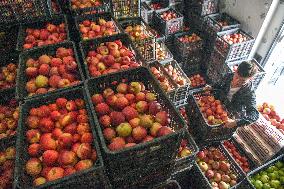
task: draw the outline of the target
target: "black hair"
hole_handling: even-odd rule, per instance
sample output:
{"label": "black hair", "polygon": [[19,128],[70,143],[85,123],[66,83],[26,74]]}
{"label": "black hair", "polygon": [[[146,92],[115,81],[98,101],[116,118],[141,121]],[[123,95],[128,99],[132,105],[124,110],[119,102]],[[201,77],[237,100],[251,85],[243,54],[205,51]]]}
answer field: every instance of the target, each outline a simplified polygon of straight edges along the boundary
{"label": "black hair", "polygon": [[240,64],[239,65],[237,71],[239,76],[246,78],[254,76],[254,75],[257,71],[255,65],[252,61],[244,61]]}

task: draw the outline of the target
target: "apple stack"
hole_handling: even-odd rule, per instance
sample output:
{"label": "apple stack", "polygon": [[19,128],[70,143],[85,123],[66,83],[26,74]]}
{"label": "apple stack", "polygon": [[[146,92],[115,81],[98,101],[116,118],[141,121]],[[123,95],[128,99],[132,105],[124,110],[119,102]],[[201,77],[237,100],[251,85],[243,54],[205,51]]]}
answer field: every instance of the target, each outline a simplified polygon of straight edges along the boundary
{"label": "apple stack", "polygon": [[133,46],[132,42],[130,40],[126,34],[120,34],[102,38],[100,38],[93,40],[80,41],[81,53],[85,60],[85,66],[84,66],[87,76],[87,78],[96,77],[107,74],[112,73],[119,71],[138,67],[142,65],[141,61],[139,61],[143,59]]}
{"label": "apple stack", "polygon": [[16,185],[24,188],[28,188],[41,185],[46,188],[55,187],[62,188],[76,186],[101,187],[103,178],[102,171],[102,161],[94,129],[94,123],[90,113],[91,112],[86,95],[83,87],[76,87],[71,89],[66,90],[52,94],[49,94],[41,98],[37,98],[26,100],[24,105],[21,108],[21,116],[19,123],[20,127],[17,140],[17,155],[15,177]]}
{"label": "apple stack", "polygon": [[[110,76],[103,76],[88,80],[86,84],[90,98],[93,104],[94,115],[98,123],[97,128],[101,141],[103,151],[103,155],[110,180],[114,187],[129,187],[134,184],[138,185],[143,184],[149,184],[153,185],[167,179],[173,170],[175,159],[181,141],[185,126],[182,118],[172,105],[148,69],[144,67],[133,69],[115,73]],[[149,150],[155,147],[159,147],[155,150]]]}
{"label": "apple stack", "polygon": [[119,20],[119,24],[121,25],[124,30],[125,33],[128,34],[133,43],[144,59],[148,62],[152,61],[156,59],[156,43],[155,34],[151,32],[153,31],[151,29],[145,22],[142,18],[138,17],[139,18],[131,18],[123,19]]}
{"label": "apple stack", "polygon": [[67,5],[70,12],[71,10],[72,15],[76,15],[93,14],[104,13],[108,11],[109,3],[108,5],[107,1],[101,0],[67,0]]}
{"label": "apple stack", "polygon": [[82,15],[75,17],[75,24],[80,36],[80,41],[84,40],[97,38],[115,35],[122,32],[122,31],[119,27],[119,25],[110,13],[103,13],[101,14],[93,14]]}
{"label": "apple stack", "polygon": [[20,54],[20,67],[18,72],[19,76],[17,81],[18,83],[16,90],[17,95],[18,99],[24,99],[36,96],[57,90],[61,90],[64,88],[80,84],[84,79],[84,78],[78,58],[74,43],[69,41],[64,42],[50,46],[43,47],[30,50],[24,52]]}
{"label": "apple stack", "polygon": [[55,16],[52,20],[33,23],[21,25],[19,30],[19,34],[17,48],[18,51],[23,51],[29,49],[35,48],[37,47],[50,45],[62,42],[66,40],[69,40],[69,30],[68,30],[66,17],[62,15],[58,16]]}

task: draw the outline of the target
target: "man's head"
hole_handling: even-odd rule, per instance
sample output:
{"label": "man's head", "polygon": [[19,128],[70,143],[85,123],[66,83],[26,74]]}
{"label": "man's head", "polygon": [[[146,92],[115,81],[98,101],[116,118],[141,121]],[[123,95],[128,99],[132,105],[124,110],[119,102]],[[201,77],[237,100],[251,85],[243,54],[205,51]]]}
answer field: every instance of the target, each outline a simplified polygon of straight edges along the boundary
{"label": "man's head", "polygon": [[255,64],[254,65],[252,61],[245,61],[240,64],[239,65],[237,70],[234,75],[234,80],[238,85],[242,85],[246,83],[255,75],[256,71]]}

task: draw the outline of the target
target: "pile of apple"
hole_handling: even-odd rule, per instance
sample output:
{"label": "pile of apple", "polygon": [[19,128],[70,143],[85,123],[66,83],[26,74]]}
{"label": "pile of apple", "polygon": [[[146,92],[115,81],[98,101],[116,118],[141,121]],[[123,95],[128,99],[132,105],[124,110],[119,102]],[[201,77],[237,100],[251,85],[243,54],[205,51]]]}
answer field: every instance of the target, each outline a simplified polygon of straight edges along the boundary
{"label": "pile of apple", "polygon": [[19,114],[19,108],[16,100],[15,99],[11,99],[7,105],[0,105],[0,139],[12,136],[16,133],[16,129],[18,124]]}
{"label": "pile of apple", "polygon": [[146,31],[146,28],[144,26],[140,25],[136,25],[132,26],[130,25],[126,27],[124,31],[129,35],[130,35],[131,40],[134,41],[140,41],[148,38],[149,36]]}
{"label": "pile of apple", "polygon": [[204,117],[205,118],[206,118],[208,124],[211,125],[218,125],[222,124],[228,120],[228,115],[220,100],[215,99],[215,97],[210,95],[208,96],[204,96],[196,97],[198,105]]}
{"label": "pile of apple", "polygon": [[214,147],[210,147],[210,148],[199,151],[197,155],[197,162],[201,170],[205,175],[209,181],[212,187],[212,189],[228,189],[236,185],[237,183],[237,179],[238,179],[236,175],[231,168],[231,165],[220,150],[220,149]]}
{"label": "pile of apple", "polygon": [[264,102],[263,104],[258,106],[257,108],[259,112],[263,115],[263,117],[284,134],[284,118],[282,118],[282,121],[279,115],[276,111],[274,106],[271,104],[266,103],[268,102]]}
{"label": "pile of apple", "polygon": [[218,24],[222,26],[222,27],[227,26],[229,25],[227,21],[219,21]]}
{"label": "pile of apple", "polygon": [[230,44],[230,45],[244,42],[248,40],[248,38],[244,35],[240,33],[239,34],[235,33],[237,34],[224,35],[222,38]]}
{"label": "pile of apple", "polygon": [[11,63],[6,66],[1,67],[0,76],[0,90],[10,88],[15,86],[15,82],[17,71],[17,65]]}
{"label": "pile of apple", "polygon": [[15,147],[9,147],[4,150],[5,151],[0,151],[0,188],[3,189],[8,189],[12,188],[13,178],[14,167],[14,163],[16,152]]}
{"label": "pile of apple", "polygon": [[56,0],[52,0],[51,3],[52,10],[56,13],[59,13],[60,9],[58,4],[57,4]]}
{"label": "pile of apple", "polygon": [[169,76],[173,79],[178,86],[181,87],[187,84],[190,84],[188,83],[187,82],[187,78],[184,77],[181,73],[181,71],[176,68],[175,68],[170,64],[168,64],[164,67]]}
{"label": "pile of apple", "polygon": [[188,117],[186,113],[186,111],[184,107],[179,108],[179,111],[187,125],[189,125],[189,122]]}
{"label": "pile of apple", "polygon": [[238,150],[232,142],[228,141],[224,141],[224,143],[223,143],[225,147],[229,152],[232,156],[242,169],[245,173],[248,173],[250,170],[250,166],[248,160],[245,156],[240,155],[239,151]]}
{"label": "pile of apple", "polygon": [[150,3],[150,7],[155,10],[158,10],[163,8],[161,3],[157,2],[158,3]]}
{"label": "pile of apple", "polygon": [[71,5],[72,9],[80,9],[94,7],[98,7],[102,5],[102,1],[100,0],[71,0]]}
{"label": "pile of apple", "polygon": [[28,79],[25,87],[30,96],[36,94],[43,94],[49,91],[52,91],[59,88],[62,88],[77,84],[79,83],[80,75],[78,71],[78,67],[76,61],[74,57],[74,53],[72,49],[68,49],[63,47],[59,47],[56,51],[56,54],[53,56],[44,54],[40,56],[37,60],[31,58],[27,60],[25,73]]}
{"label": "pile of apple", "polygon": [[178,18],[178,16],[175,12],[171,10],[168,10],[160,14],[160,16],[163,20],[167,21]]}
{"label": "pile of apple", "polygon": [[179,41],[183,43],[193,43],[201,40],[201,38],[197,35],[194,33],[190,35],[186,35],[179,37]]}
{"label": "pile of apple", "polygon": [[150,69],[151,71],[159,82],[161,86],[164,90],[165,92],[169,92],[174,89],[174,87],[167,78],[162,71],[154,66],[153,65]]}
{"label": "pile of apple", "polygon": [[74,100],[68,100],[65,98],[57,98],[55,102],[35,108],[31,108],[25,122],[28,129],[25,134],[25,139],[29,145],[27,152],[29,154],[29,158],[25,163],[25,172],[32,177],[34,186],[40,185],[53,180],[59,179],[79,171],[87,169],[91,167],[95,164],[97,158],[97,154],[95,149],[92,145],[94,139],[89,122],[84,100],[79,98]]}
{"label": "pile of apple", "polygon": [[191,84],[190,82],[191,87],[197,87],[202,86],[206,84],[206,80],[199,74],[195,74],[193,75],[189,78],[191,82]]}
{"label": "pile of apple", "polygon": [[179,149],[178,153],[177,158],[182,158],[190,156],[192,153],[191,149],[187,146],[189,145],[187,140],[186,139],[182,139],[181,144],[179,148]]}
{"label": "pile of apple", "polygon": [[167,54],[166,50],[162,47],[162,44],[161,46],[158,42],[156,45],[156,52],[157,60],[163,60],[167,58]]}
{"label": "pile of apple", "polygon": [[86,59],[88,65],[88,69],[90,74],[92,77],[96,77],[105,74],[116,72],[120,70],[138,67],[141,65],[135,61],[134,53],[126,47],[124,46],[120,40],[114,40],[116,41],[103,43],[94,50],[89,51],[87,56]]}
{"label": "pile of apple", "polygon": [[79,25],[80,30],[83,40],[92,39],[101,37],[114,35],[118,33],[116,27],[115,23],[112,21],[107,21],[104,19],[100,18],[98,21],[98,22],[91,21],[89,20],[85,20],[81,23]]}
{"label": "pile of apple", "polygon": [[54,44],[61,42],[67,39],[67,35],[64,22],[58,25],[55,25],[51,23],[47,23],[45,27],[46,28],[39,29],[27,28],[26,31],[26,36],[24,42],[23,48],[25,49],[29,49],[34,47],[47,45]]}
{"label": "pile of apple", "polygon": [[112,151],[116,151],[125,148],[133,146],[137,144],[153,140],[154,138],[163,136],[175,132],[169,127],[170,119],[168,113],[164,111],[160,103],[157,102],[157,99],[155,94],[146,90],[144,85],[139,82],[133,82],[129,83],[119,83],[116,87],[116,92],[110,88],[105,89],[101,94],[97,93],[92,96],[92,101],[95,107],[96,114],[98,115],[100,125],[103,130],[103,135],[108,144],[108,148]]}
{"label": "pile of apple", "polygon": [[256,189],[283,189],[284,181],[284,162],[280,160],[273,165],[270,166],[256,174],[250,177],[250,180]]}

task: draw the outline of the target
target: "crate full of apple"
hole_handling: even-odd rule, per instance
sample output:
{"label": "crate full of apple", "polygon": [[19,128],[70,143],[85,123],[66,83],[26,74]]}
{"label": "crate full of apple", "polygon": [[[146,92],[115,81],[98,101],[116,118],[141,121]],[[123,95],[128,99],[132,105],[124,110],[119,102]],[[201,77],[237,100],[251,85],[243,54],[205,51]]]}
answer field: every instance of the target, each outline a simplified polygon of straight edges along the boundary
{"label": "crate full of apple", "polygon": [[128,18],[139,17],[140,15],[140,10],[141,0],[133,0],[129,1],[121,0],[111,0],[110,2],[110,6],[111,12],[117,20],[118,19]]}
{"label": "crate full of apple", "polygon": [[253,37],[242,30],[237,28],[236,29],[232,29],[227,31],[224,31],[217,33],[217,37],[215,45],[218,51],[223,55],[225,55],[226,61],[233,61],[244,58],[247,58],[253,46],[255,41]]}
{"label": "crate full of apple", "polygon": [[163,34],[167,36],[178,32],[183,30],[183,18],[182,14],[178,12],[172,8],[168,8],[166,9],[161,10],[163,11],[155,12],[154,15],[154,24],[158,30],[162,32]]}
{"label": "crate full of apple", "polygon": [[110,13],[104,13],[100,14],[93,14],[95,15],[90,14],[82,15],[75,17],[75,21],[76,27],[80,34],[80,40],[85,40],[114,35],[122,32],[118,25],[116,21]]}
{"label": "crate full of apple", "polygon": [[17,66],[18,67],[15,63],[10,62],[12,63],[7,63],[7,65],[2,65],[4,66],[0,67],[0,91],[4,89],[7,89],[15,87],[16,81]]}
{"label": "crate full of apple", "polygon": [[190,83],[190,88],[196,88],[205,86],[207,83],[206,84],[206,80],[205,76],[199,73],[194,73],[196,74],[190,74],[192,75],[188,76],[191,82]]}
{"label": "crate full of apple", "polygon": [[156,60],[162,64],[168,61],[173,59],[173,56],[169,49],[167,47],[165,43],[163,42],[157,42],[156,45]]}
{"label": "crate full of apple", "polygon": [[[181,139],[181,135],[185,127],[184,123],[178,112],[172,106],[165,94],[148,69],[144,67],[134,69],[116,73],[110,75],[92,79],[87,82],[87,86],[93,106],[94,114],[98,122],[98,133],[101,139],[101,143],[106,159],[106,164],[110,172],[111,177],[123,176],[129,171],[134,171],[133,168],[137,171],[137,174],[146,174],[142,171],[146,169],[151,161],[151,167],[155,166],[159,167],[174,161],[173,157],[177,155],[177,150],[179,147]],[[149,150],[155,146],[156,150]]]}
{"label": "crate full of apple", "polygon": [[219,189],[225,189],[234,188],[239,182],[243,180],[245,176],[242,173],[242,172],[235,163],[229,156],[222,147],[221,145],[212,145],[214,146],[207,147],[203,149],[197,153],[197,162],[199,169],[202,173],[203,179],[201,179],[201,182],[206,182],[210,187],[208,188]]}
{"label": "crate full of apple", "polygon": [[22,51],[38,47],[45,46],[62,42],[66,40],[69,40],[69,31],[68,29],[66,17],[61,15],[62,16],[57,16],[52,20],[48,21],[44,21],[33,23],[21,25],[19,31],[17,47],[17,50]]}
{"label": "crate full of apple", "polygon": [[155,35],[150,27],[143,19],[139,17],[140,18],[130,18],[119,20],[119,24],[121,25],[124,30],[125,33],[127,33],[135,46],[139,51],[143,57],[146,61],[150,61],[155,59],[155,55],[156,46],[155,48],[156,42]]}
{"label": "crate full of apple", "polygon": [[260,167],[254,171],[249,175],[249,184],[255,189],[269,189],[273,188],[278,189],[282,189],[284,184],[284,166],[283,155],[278,158],[275,159]]}
{"label": "crate full of apple", "polygon": [[80,84],[84,79],[80,63],[76,52],[74,43],[69,41],[50,46],[34,49],[24,52],[20,54],[20,66],[18,74],[17,81],[19,84],[16,88],[17,98],[22,99],[32,97],[62,89],[68,87]]}
{"label": "crate full of apple", "polygon": [[132,44],[130,40],[126,34],[117,34],[119,35],[110,36],[106,38],[100,38],[93,40],[82,41],[80,44],[82,56],[84,57],[85,69],[88,78],[93,77],[97,77],[103,75],[108,74],[127,69],[138,67],[142,65],[141,57]]}
{"label": "crate full of apple", "polygon": [[92,14],[95,14],[102,13],[106,12],[109,5],[108,5],[107,1],[101,0],[67,0],[67,5],[69,9],[72,13],[74,15]]}
{"label": "crate full of apple", "polygon": [[20,123],[21,126],[17,140],[17,147],[16,174],[15,178],[17,185],[21,188],[25,188],[42,185],[42,187],[50,188],[57,187],[72,186],[72,184],[81,184],[87,181],[98,187],[100,181],[101,159],[100,154],[95,135],[92,117],[91,118],[89,106],[87,103],[86,95],[82,87],[77,87],[68,90],[62,91],[53,95],[47,95],[39,99],[35,99],[27,100],[21,108]]}
{"label": "crate full of apple", "polygon": [[176,50],[180,57],[187,57],[191,55],[192,53],[197,51],[201,51],[203,47],[203,41],[200,37],[200,36],[195,33],[189,32],[185,32],[181,33],[175,34],[174,43],[177,48],[177,50]]}
{"label": "crate full of apple", "polygon": [[151,24],[153,23],[153,16],[155,11],[161,11],[163,9],[167,8],[169,5],[169,0],[165,1],[149,0],[147,0],[141,4],[141,16],[144,20],[146,23]]}

